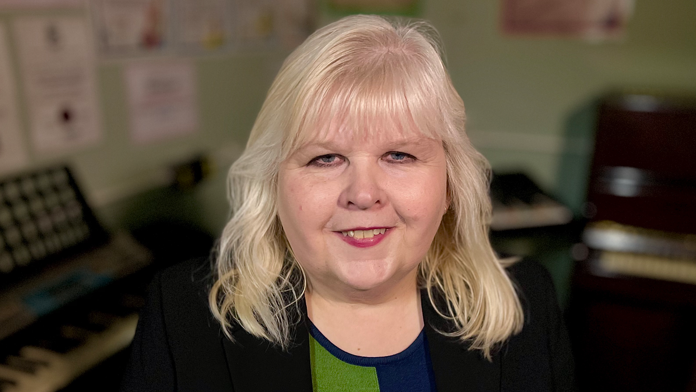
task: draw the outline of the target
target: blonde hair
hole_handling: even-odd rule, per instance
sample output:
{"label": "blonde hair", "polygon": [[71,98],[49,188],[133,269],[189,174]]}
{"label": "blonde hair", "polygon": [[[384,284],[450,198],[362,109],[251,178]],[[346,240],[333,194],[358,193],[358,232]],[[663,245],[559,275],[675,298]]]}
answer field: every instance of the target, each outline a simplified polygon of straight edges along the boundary
{"label": "blonde hair", "polygon": [[235,323],[251,334],[286,348],[290,345],[290,330],[300,315],[291,308],[302,299],[307,282],[290,248],[277,215],[277,176],[279,164],[305,142],[333,122],[350,123],[350,129],[377,134],[385,126],[394,126],[441,140],[446,154],[449,208],[424,259],[419,265],[419,286],[427,290],[433,308],[454,325],[453,330],[440,332],[460,339],[490,358],[491,350],[522,329],[523,311],[513,285],[488,242],[488,231],[491,209],[488,191],[490,169],[484,157],[475,150],[464,133],[465,117],[464,104],[452,84],[444,63],[437,32],[428,23],[391,21],[375,16],[356,15],[344,18],[315,32],[286,59],[270,90],[251,132],[245,152],[230,168],[228,179],[231,218],[222,233],[215,265],[216,280],[209,294],[209,306],[229,338]]}

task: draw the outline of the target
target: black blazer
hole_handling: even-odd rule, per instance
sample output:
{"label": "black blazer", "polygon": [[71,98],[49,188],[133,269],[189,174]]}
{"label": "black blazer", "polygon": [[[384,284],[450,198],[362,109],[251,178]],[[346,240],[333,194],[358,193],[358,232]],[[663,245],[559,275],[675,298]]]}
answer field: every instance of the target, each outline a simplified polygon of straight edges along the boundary
{"label": "black blazer", "polygon": [[[301,327],[294,328],[294,345],[287,353],[250,335],[240,328],[233,329],[234,343],[225,337],[208,309],[206,290],[209,286],[210,267],[205,259],[182,263],[157,275],[149,288],[147,303],[142,312],[132,346],[130,360],[122,385],[122,391],[194,391],[217,392],[312,391],[312,385],[307,328]],[[534,262],[524,261],[512,266],[509,271],[518,288],[525,311],[525,325],[521,333],[513,337],[494,354],[492,362],[484,359],[478,351],[469,351],[465,345],[439,334],[435,329],[446,330],[449,326],[432,308],[426,294],[422,301],[426,332],[438,392],[463,391],[530,391],[534,392],[574,390],[573,363],[567,335],[560,314],[551,280],[544,268]]]}

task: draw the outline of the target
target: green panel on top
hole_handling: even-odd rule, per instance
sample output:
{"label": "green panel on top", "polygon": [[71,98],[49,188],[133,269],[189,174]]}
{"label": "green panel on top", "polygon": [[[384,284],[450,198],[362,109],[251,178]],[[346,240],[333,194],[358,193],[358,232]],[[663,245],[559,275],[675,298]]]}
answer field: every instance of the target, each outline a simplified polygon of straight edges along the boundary
{"label": "green panel on top", "polygon": [[310,356],[312,372],[313,386],[314,391],[319,392],[348,392],[352,391],[367,392],[380,392],[376,369],[373,367],[364,367],[346,363],[335,357],[317,342],[314,338],[310,336]]}

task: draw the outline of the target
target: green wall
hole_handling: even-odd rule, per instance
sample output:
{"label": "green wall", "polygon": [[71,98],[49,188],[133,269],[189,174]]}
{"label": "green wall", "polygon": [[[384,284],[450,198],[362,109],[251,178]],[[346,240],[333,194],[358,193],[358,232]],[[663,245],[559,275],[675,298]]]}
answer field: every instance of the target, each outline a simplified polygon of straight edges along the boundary
{"label": "green wall", "polygon": [[[614,89],[696,90],[696,2],[692,0],[675,0],[666,3],[658,0],[637,0],[634,14],[623,42],[605,43],[591,43],[579,40],[555,38],[524,38],[503,36],[499,30],[498,13],[500,5],[498,1],[429,1],[426,6],[426,16],[441,30],[447,50],[452,78],[467,107],[469,120],[468,128],[475,143],[478,133],[484,139],[487,132],[500,133],[498,138],[489,142],[482,140],[479,146],[495,168],[503,170],[526,169],[542,184],[575,207],[579,205],[584,193],[584,171],[590,152],[593,121],[591,114],[592,104],[599,95]],[[530,135],[535,137],[531,143],[519,143],[515,135]],[[505,142],[505,135],[512,141]]]}
{"label": "green wall", "polygon": [[[453,80],[467,107],[472,139],[498,170],[525,170],[541,184],[577,209],[582,199],[593,124],[592,107],[598,96],[609,90],[634,88],[664,90],[696,91],[696,1],[692,0],[638,0],[624,42],[592,43],[574,39],[506,37],[499,30],[499,1],[431,0],[423,3],[423,17],[431,21],[442,33]],[[286,53],[278,50],[195,57],[199,87],[200,132],[192,135],[144,146],[136,146],[129,141],[128,116],[123,79],[125,60],[100,62],[98,73],[104,133],[103,143],[65,156],[38,156],[30,151],[32,166],[65,161],[71,164],[100,217],[112,229],[142,225],[149,220],[168,218],[190,220],[217,235],[227,216],[224,176],[227,167],[239,153],[274,75]],[[211,154],[219,169],[197,189],[183,193],[157,187],[152,184],[164,184],[168,166],[202,152]],[[5,22],[29,12],[0,12],[0,21]],[[20,102],[23,130],[28,130],[25,105]],[[79,11],[66,11],[68,15],[83,14]],[[15,74],[20,69],[14,58]],[[323,15],[321,21],[328,21],[331,17]]]}

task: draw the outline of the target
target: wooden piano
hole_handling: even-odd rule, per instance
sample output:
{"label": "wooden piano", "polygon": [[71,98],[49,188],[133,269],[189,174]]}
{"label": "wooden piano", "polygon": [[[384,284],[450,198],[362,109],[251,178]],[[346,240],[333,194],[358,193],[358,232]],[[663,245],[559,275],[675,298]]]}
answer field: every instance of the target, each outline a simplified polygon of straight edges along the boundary
{"label": "wooden piano", "polygon": [[576,267],[568,316],[569,327],[574,345],[580,386],[586,391],[696,391],[696,255],[696,97],[633,93],[606,96],[599,108],[594,150],[585,211],[589,221],[582,235],[586,251]]}

